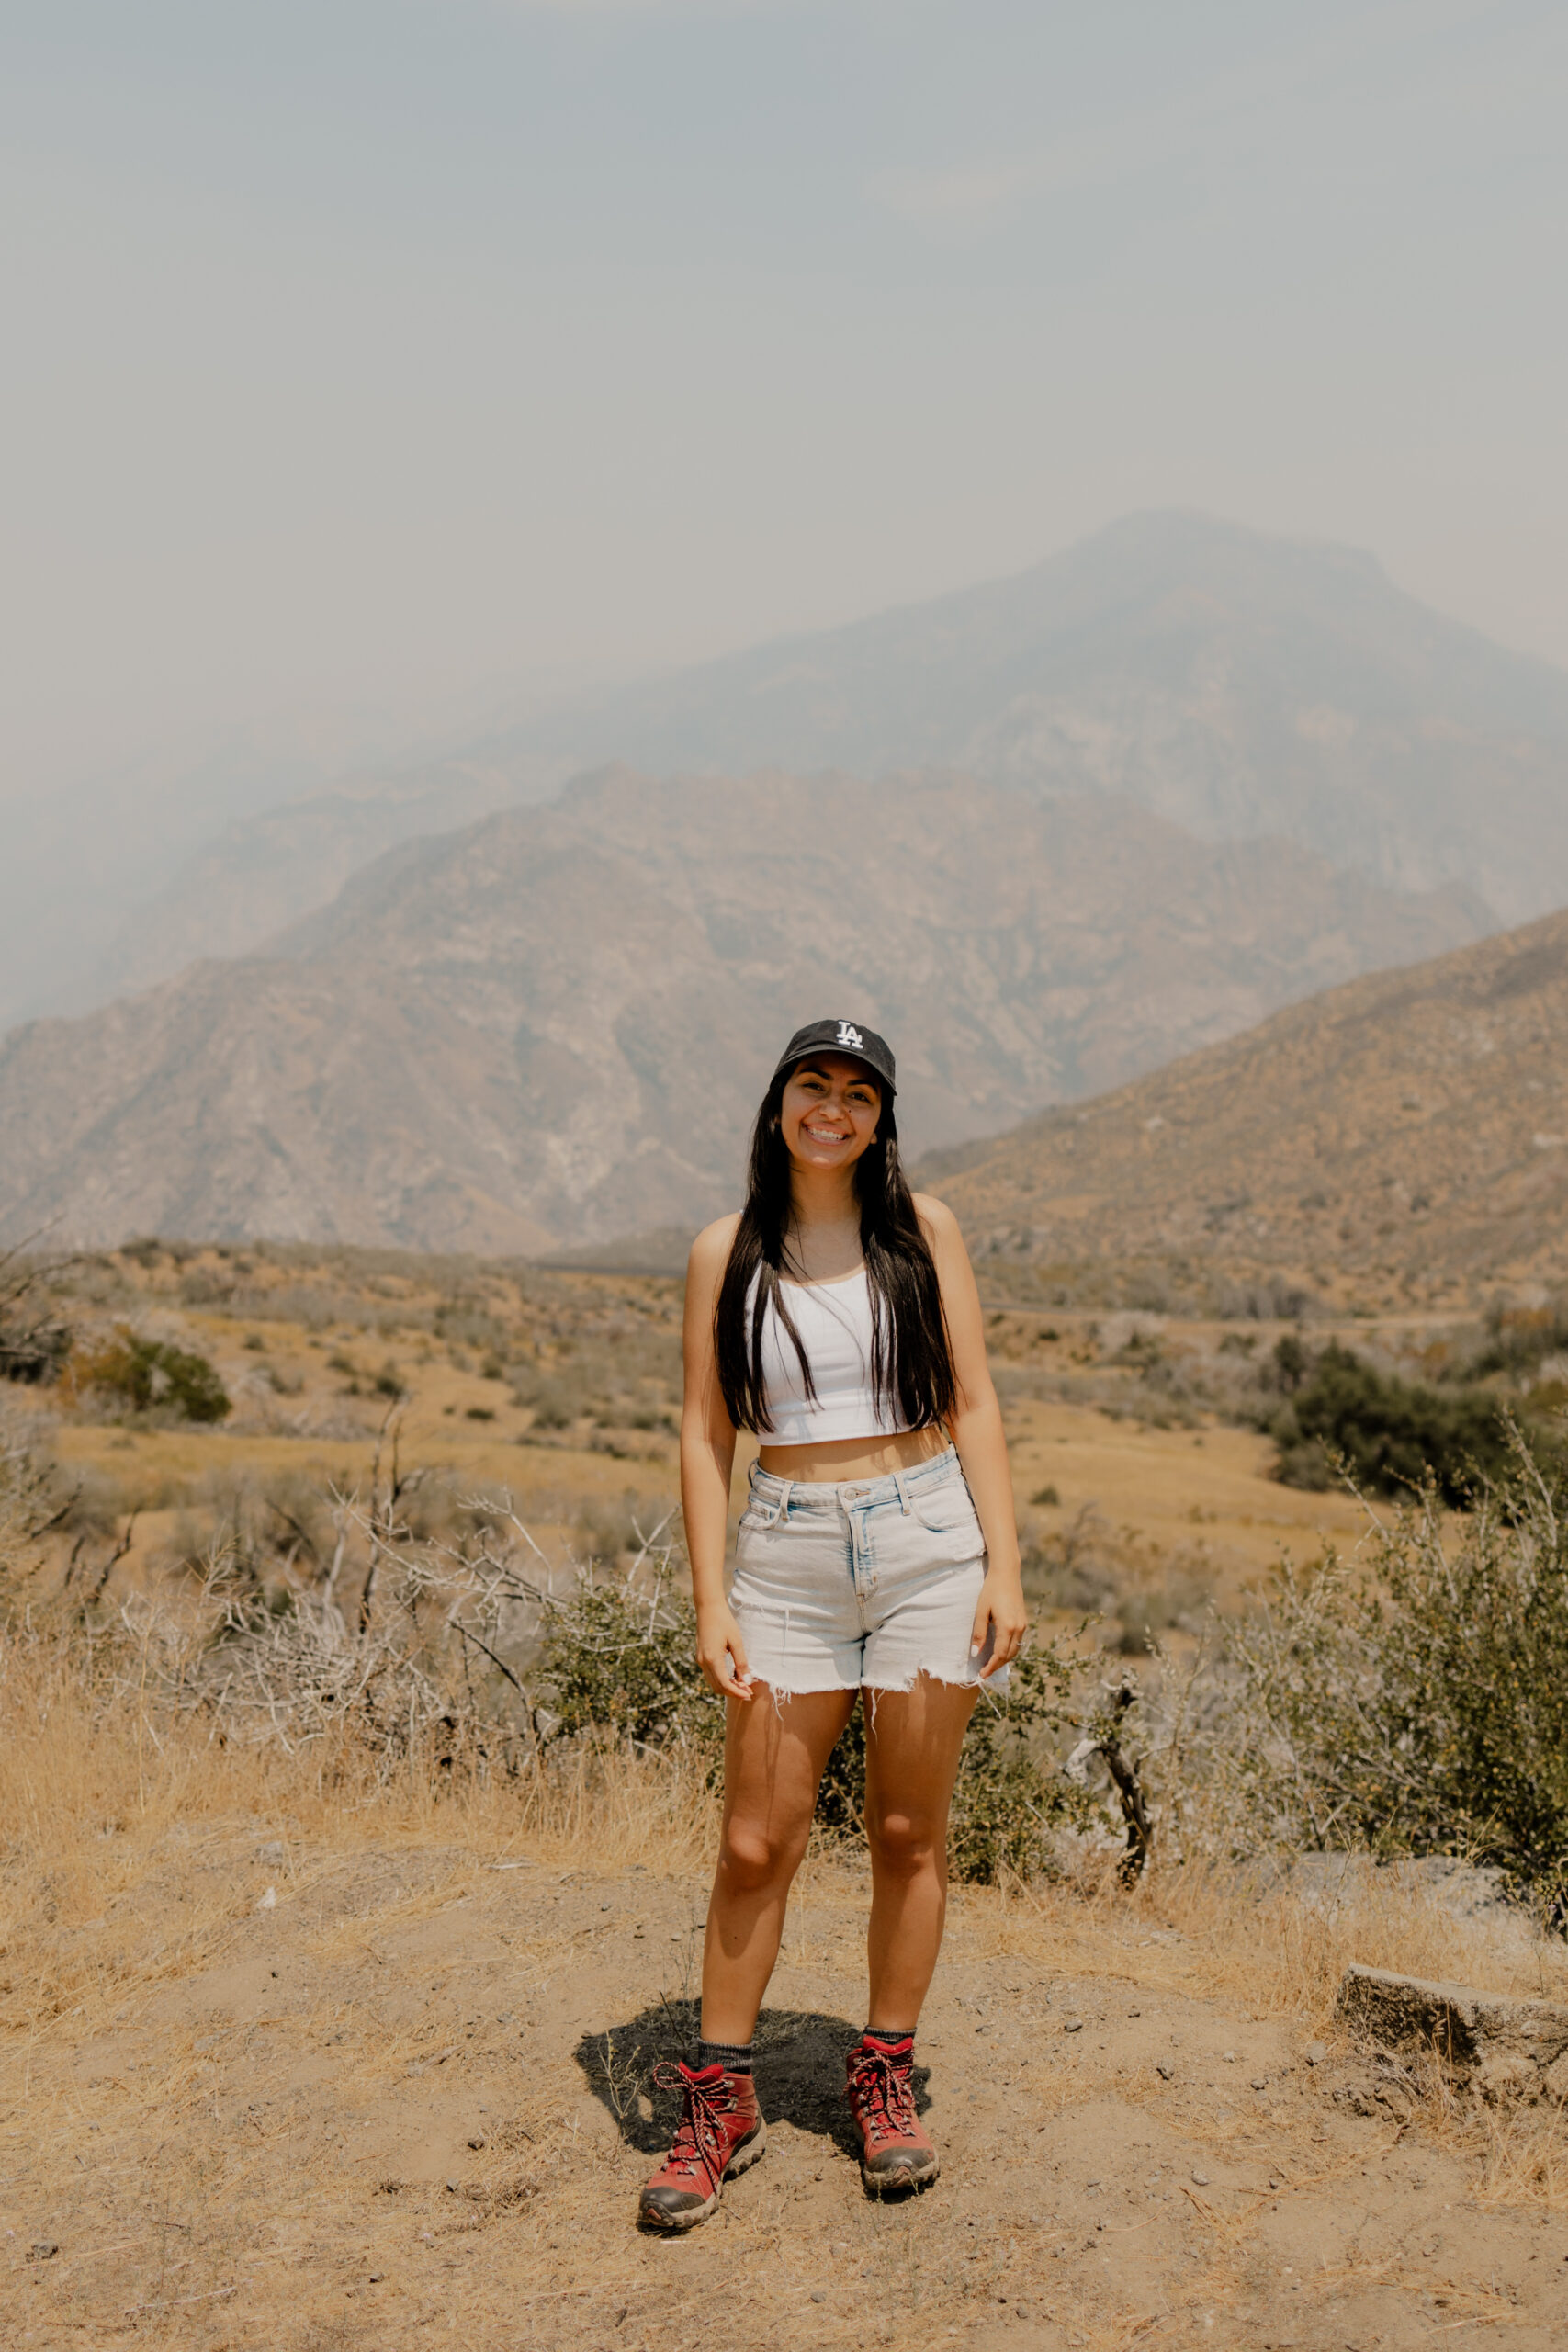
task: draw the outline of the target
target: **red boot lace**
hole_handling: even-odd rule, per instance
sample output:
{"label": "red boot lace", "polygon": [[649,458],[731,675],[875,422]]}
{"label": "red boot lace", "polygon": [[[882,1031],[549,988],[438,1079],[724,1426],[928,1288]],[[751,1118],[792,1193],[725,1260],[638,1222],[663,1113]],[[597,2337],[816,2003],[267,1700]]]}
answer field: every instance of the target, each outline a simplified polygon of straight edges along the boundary
{"label": "red boot lace", "polygon": [[900,2062],[883,2051],[866,2046],[856,2056],[853,2079],[857,2101],[866,2110],[873,2131],[899,2139],[918,2136],[911,2068],[908,2060]]}
{"label": "red boot lace", "polygon": [[726,2080],[708,2086],[694,2080],[685,2068],[662,2063],[655,2068],[654,2081],[661,2088],[683,2090],[683,2109],[664,2169],[671,2173],[706,2174],[710,2188],[721,2178],[726,2160],[721,2119],[729,2111],[731,2103]]}

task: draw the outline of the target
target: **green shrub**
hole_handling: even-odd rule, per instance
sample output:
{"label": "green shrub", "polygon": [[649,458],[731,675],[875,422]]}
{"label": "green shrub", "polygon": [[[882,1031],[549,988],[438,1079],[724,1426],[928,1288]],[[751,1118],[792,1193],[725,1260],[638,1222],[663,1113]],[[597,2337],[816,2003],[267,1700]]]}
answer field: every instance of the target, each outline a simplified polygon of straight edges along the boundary
{"label": "green shrub", "polygon": [[1010,1871],[1026,1880],[1050,1868],[1055,1834],[1065,1826],[1086,1828],[1099,1811],[1085,1789],[1060,1773],[1051,1737],[1077,1720],[1069,1711],[1070,1694],[1083,1665],[1065,1653],[1060,1644],[1034,1640],[1012,1666],[1007,1697],[980,1696],[965,1739],[954,1788],[949,1831],[949,1867],[959,1880],[991,1883]]}
{"label": "green shrub", "polygon": [[613,1583],[585,1573],[567,1600],[552,1603],[539,1660],[540,1676],[556,1724],[552,1737],[603,1732],[642,1745],[662,1746],[678,1739],[691,1741],[717,1762],[724,1742],[724,1703],[709,1690],[695,1662],[695,1607],[682,1595],[648,1598],[626,1583]]}
{"label": "green shrub", "polygon": [[1280,1385],[1293,1392],[1265,1421],[1279,1448],[1274,1474],[1282,1483],[1309,1488],[1329,1486],[1341,1461],[1358,1487],[1384,1496],[1422,1487],[1430,1473],[1445,1503],[1464,1508],[1478,1476],[1496,1475],[1506,1454],[1504,1419],[1495,1399],[1479,1391],[1441,1392],[1382,1374],[1350,1351],[1331,1342],[1309,1364],[1299,1342],[1288,1336],[1274,1351]]}
{"label": "green shrub", "polygon": [[108,1395],[138,1413],[159,1410],[198,1423],[216,1423],[231,1411],[231,1400],[214,1366],[203,1356],[121,1329],[108,1343],[81,1359],[74,1369],[74,1385]]}
{"label": "green shrub", "polygon": [[1562,1918],[1568,1906],[1568,1482],[1560,1464],[1546,1472],[1517,1440],[1495,1487],[1481,1497],[1450,1555],[1434,1491],[1378,1534],[1364,1565],[1354,1571],[1332,1553],[1311,1577],[1282,1567],[1266,1611],[1231,1634],[1222,1716],[1213,1739],[1213,1798],[1231,1812],[1235,1842],[1245,1848],[1364,1848],[1379,1854],[1451,1854],[1498,1866]]}

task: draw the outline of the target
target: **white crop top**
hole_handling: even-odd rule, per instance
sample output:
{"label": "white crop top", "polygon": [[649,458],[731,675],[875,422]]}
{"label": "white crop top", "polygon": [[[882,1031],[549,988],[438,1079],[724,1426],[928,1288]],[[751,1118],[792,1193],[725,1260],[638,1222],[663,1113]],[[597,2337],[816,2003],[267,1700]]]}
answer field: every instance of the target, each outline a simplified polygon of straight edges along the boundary
{"label": "white crop top", "polygon": [[[879,1412],[871,1379],[873,1329],[871,1297],[864,1266],[848,1279],[810,1284],[784,1283],[788,1307],[810,1366],[816,1403],[807,1397],[796,1350],[771,1310],[762,1334],[761,1363],[764,1393],[773,1429],[763,1436],[766,1444],[795,1445],[898,1433],[908,1427],[893,1399]],[[747,1302],[746,1332],[749,1348],[759,1276],[754,1276]]]}

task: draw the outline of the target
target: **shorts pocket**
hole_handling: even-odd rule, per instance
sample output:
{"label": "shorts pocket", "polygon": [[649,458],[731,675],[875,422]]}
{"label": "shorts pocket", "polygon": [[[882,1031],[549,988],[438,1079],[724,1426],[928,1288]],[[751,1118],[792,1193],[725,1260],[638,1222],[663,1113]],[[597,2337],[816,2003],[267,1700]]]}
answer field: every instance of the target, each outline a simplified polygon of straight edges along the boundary
{"label": "shorts pocket", "polygon": [[742,1515],[738,1524],[735,1551],[737,1565],[741,1564],[749,1554],[754,1555],[762,1539],[773,1533],[779,1523],[776,1519],[750,1507]]}
{"label": "shorts pocket", "polygon": [[910,1498],[913,1513],[930,1532],[942,1539],[953,1561],[980,1556],[985,1548],[985,1539],[967,1485],[961,1477],[945,1482],[927,1494],[918,1494]]}

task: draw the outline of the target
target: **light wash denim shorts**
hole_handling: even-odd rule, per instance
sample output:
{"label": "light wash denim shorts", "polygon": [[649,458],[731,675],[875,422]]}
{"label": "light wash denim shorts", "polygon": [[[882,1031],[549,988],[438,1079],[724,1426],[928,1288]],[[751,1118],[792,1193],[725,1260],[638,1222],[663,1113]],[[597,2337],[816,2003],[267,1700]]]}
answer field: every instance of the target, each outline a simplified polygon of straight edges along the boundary
{"label": "light wash denim shorts", "polygon": [[[919,1674],[951,1684],[974,1685],[991,1648],[971,1657],[974,1613],[986,1573],[985,1539],[956,1452],[950,1450],[908,1470],[861,1482],[819,1485],[788,1481],[752,1465],[750,1500],[739,1524],[730,1605],[744,1641],[750,1671],[780,1696],[862,1688],[908,1690]],[[998,1690],[1007,1683],[1005,1667],[985,1687]]]}

